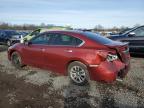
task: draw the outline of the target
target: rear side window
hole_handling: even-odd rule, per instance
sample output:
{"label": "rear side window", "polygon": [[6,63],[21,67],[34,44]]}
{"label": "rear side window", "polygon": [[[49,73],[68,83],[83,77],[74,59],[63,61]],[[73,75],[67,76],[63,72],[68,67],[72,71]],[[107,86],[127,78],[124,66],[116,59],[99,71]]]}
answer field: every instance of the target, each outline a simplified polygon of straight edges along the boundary
{"label": "rear side window", "polygon": [[101,44],[108,44],[114,42],[112,40],[107,38],[95,33],[89,32],[83,32],[83,36],[84,35],[90,39],[95,41],[96,42],[100,43]]}
{"label": "rear side window", "polygon": [[56,35],[52,37],[54,38],[50,44],[51,45],[58,45],[71,46],[76,46],[80,45],[83,41],[79,39],[72,36],[67,35],[63,34],[53,34]]}

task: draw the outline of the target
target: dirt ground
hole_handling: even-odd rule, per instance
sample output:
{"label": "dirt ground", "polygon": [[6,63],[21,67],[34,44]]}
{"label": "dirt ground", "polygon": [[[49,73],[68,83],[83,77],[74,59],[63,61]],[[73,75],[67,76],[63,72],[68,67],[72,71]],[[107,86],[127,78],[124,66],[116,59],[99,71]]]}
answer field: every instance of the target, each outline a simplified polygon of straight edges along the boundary
{"label": "dirt ground", "polygon": [[90,81],[89,85],[83,86],[77,86],[71,83],[70,83],[69,79],[65,76],[60,76],[55,74],[50,71],[27,66],[20,70],[14,68],[11,64],[7,59],[7,51],[6,53],[7,48],[4,46],[0,46],[0,108],[144,108],[144,58],[142,57],[132,57],[131,60],[131,69],[127,76],[123,81],[124,82],[117,82],[113,84],[104,84],[93,81]]}

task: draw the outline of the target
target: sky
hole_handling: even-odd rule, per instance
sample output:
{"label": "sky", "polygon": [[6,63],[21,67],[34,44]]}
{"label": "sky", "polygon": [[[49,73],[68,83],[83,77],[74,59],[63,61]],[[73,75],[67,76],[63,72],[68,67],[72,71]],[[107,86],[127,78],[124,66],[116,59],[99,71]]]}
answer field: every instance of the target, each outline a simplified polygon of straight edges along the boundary
{"label": "sky", "polygon": [[136,24],[139,24],[144,25],[144,0],[0,0],[0,22],[7,22],[13,24],[39,24],[43,23],[48,24],[52,24],[60,26],[71,26],[75,28],[92,28],[99,24],[107,28],[109,28],[115,26],[119,27],[124,26],[132,27]]}

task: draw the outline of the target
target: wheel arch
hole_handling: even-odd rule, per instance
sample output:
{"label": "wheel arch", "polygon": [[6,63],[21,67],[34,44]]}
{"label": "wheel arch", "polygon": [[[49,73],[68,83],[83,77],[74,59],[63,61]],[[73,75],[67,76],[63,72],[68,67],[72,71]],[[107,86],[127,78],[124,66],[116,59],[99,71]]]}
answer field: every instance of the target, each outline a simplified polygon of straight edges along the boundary
{"label": "wheel arch", "polygon": [[81,59],[71,59],[71,60],[67,62],[66,66],[65,75],[68,75],[68,70],[67,72],[68,68],[68,66],[73,62],[77,62],[75,61],[80,62],[82,63],[88,67],[88,63],[85,61]]}
{"label": "wheel arch", "polygon": [[9,59],[11,60],[12,53],[13,53],[17,50],[11,50],[9,53]]}
{"label": "wheel arch", "polygon": [[17,50],[14,49],[10,51],[9,54],[10,59],[11,61],[11,57],[14,52],[19,52],[17,53],[22,54]]}

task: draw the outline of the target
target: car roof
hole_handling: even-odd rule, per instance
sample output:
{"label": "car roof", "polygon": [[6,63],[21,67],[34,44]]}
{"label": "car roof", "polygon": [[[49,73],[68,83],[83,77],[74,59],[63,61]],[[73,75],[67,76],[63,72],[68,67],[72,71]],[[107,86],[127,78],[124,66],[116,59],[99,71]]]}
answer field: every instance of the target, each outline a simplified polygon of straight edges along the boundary
{"label": "car roof", "polygon": [[40,33],[42,33],[48,31],[52,31],[55,30],[53,31],[64,30],[68,30],[68,28],[62,27],[64,28],[60,27],[53,27],[51,28],[38,28],[40,29]]}
{"label": "car roof", "polygon": [[72,33],[83,34],[83,33],[88,31],[75,30],[49,30],[45,32],[52,33],[50,32],[59,33]]}

